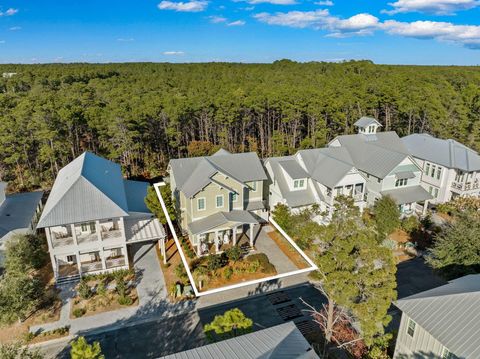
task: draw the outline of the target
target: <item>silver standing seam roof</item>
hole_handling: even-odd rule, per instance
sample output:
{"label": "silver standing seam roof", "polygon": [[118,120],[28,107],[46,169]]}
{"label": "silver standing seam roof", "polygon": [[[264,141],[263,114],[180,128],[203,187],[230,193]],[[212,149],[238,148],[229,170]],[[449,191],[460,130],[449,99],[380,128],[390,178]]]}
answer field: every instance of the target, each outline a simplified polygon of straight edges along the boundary
{"label": "silver standing seam roof", "polygon": [[206,232],[210,230],[219,226],[227,224],[231,222],[238,224],[238,223],[242,223],[258,224],[259,222],[251,213],[247,211],[238,210],[234,210],[229,212],[218,212],[204,218],[195,221],[188,224],[190,231],[193,235]]}
{"label": "silver standing seam roof", "polygon": [[480,171],[480,157],[477,152],[452,139],[442,139],[436,138],[428,134],[413,134],[402,138],[403,142],[411,155],[417,158],[441,165],[447,168],[457,169],[467,172],[476,171]]}
{"label": "silver standing seam roof", "polygon": [[378,121],[374,118],[366,116],[364,116],[362,117],[354,123],[354,126],[362,128],[365,128],[372,124],[375,124],[379,126],[382,126],[379,121]]}
{"label": "silver standing seam roof", "polygon": [[434,197],[428,192],[422,186],[418,185],[419,186],[403,187],[399,187],[395,189],[383,191],[381,192],[382,196],[388,196],[392,197],[395,202],[399,205],[408,203],[419,202],[431,199]]}
{"label": "silver standing seam roof", "polygon": [[411,296],[397,301],[396,306],[446,347],[459,358],[472,359],[480,359],[480,274],[468,275],[452,281],[445,285],[426,291]]}
{"label": "silver standing seam roof", "polygon": [[409,156],[408,150],[395,132],[391,131],[387,132],[381,132],[374,135],[362,134],[346,135],[338,136],[328,145],[333,148],[332,143],[338,140],[341,146],[347,149],[355,167],[360,170],[381,179],[385,177],[398,165]]}
{"label": "silver standing seam roof", "polygon": [[41,228],[111,218],[129,216],[128,211],[151,213],[142,202],[146,195],[148,184],[134,181],[127,181],[123,179],[120,165],[86,151],[59,171],[37,227]]}
{"label": "silver standing seam roof", "polygon": [[248,182],[268,179],[258,156],[255,152],[232,154],[225,150],[221,149],[218,152],[211,156],[176,159],[170,160],[169,165],[171,169],[177,188],[190,198],[201,190],[213,180],[210,178],[218,172],[222,173],[236,180],[244,185]]}
{"label": "silver standing seam roof", "polygon": [[279,325],[244,335],[200,347],[182,352],[165,356],[158,359],[261,359],[292,359],[296,358],[300,359],[318,359],[318,356],[292,321]]}

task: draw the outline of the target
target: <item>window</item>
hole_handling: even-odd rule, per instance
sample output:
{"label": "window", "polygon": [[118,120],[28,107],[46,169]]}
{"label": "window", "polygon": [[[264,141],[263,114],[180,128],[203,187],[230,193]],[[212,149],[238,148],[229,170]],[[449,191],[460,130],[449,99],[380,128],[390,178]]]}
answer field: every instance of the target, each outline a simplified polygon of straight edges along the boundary
{"label": "window", "polygon": [[395,183],[395,187],[407,186],[405,185],[407,185],[408,179],[397,179]]}
{"label": "window", "polygon": [[231,193],[231,198],[232,202],[236,202],[238,198],[238,197],[237,193],[233,193],[235,192]]}
{"label": "window", "polygon": [[433,190],[432,186],[429,186],[429,189],[428,191],[431,195],[433,191]]}
{"label": "window", "polygon": [[216,208],[222,208],[224,204],[224,196],[222,195],[217,195],[216,198]]}
{"label": "window", "polygon": [[197,201],[197,208],[200,212],[201,211],[206,209],[206,199],[204,198],[198,198]]}
{"label": "window", "polygon": [[73,255],[67,255],[66,260],[67,262],[72,263],[75,261],[75,256]]}
{"label": "window", "polygon": [[305,180],[303,179],[299,179],[301,180],[294,180],[294,188],[296,189],[300,189],[305,187]]}
{"label": "window", "polygon": [[438,196],[439,189],[437,188],[434,189],[434,195],[433,193],[434,198],[437,198]]}
{"label": "window", "polygon": [[433,178],[435,177],[436,167],[435,165],[432,165],[431,176]]}
{"label": "window", "polygon": [[96,231],[96,227],[95,222],[90,222],[90,225],[89,223],[91,233],[95,233]]}
{"label": "window", "polygon": [[425,172],[423,172],[427,175],[429,175],[430,167],[430,163],[426,163]]}
{"label": "window", "polygon": [[459,358],[452,353],[445,347],[444,347],[442,351],[442,359],[456,359]]}
{"label": "window", "polygon": [[415,332],[416,324],[413,320],[409,318],[408,320],[407,329],[407,334],[412,337],[413,337]]}
{"label": "window", "polygon": [[438,167],[437,172],[437,177],[436,175],[437,180],[440,180],[441,176],[442,168],[440,167]]}
{"label": "window", "polygon": [[83,232],[87,232],[88,230],[88,224],[86,223],[82,223],[81,226],[81,231]]}

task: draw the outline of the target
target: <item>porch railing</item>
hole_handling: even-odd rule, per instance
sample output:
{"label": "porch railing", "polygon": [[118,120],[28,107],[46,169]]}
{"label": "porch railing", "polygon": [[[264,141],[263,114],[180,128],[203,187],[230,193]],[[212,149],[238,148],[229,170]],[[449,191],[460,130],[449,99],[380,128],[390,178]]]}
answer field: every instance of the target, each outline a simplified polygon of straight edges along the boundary
{"label": "porch railing", "polygon": [[58,265],[58,276],[61,277],[67,277],[80,274],[78,272],[78,267],[76,263],[72,263],[74,264],[68,264]]}
{"label": "porch railing", "polygon": [[122,231],[120,230],[113,230],[109,231],[105,231],[101,232],[101,235],[103,240],[115,238],[120,238],[122,235]]}
{"label": "porch railing", "polygon": [[63,246],[72,245],[74,244],[74,241],[72,236],[64,237],[58,237],[58,238],[54,235],[52,235],[52,244],[54,248]]}
{"label": "porch railing", "polygon": [[94,262],[87,262],[81,263],[81,268],[82,272],[88,272],[102,270],[102,262],[100,261],[96,261]]}
{"label": "porch railing", "polygon": [[82,235],[77,235],[77,241],[79,244],[84,243],[86,243],[96,241],[98,240],[98,237],[96,233],[90,233],[92,234]]}
{"label": "porch railing", "polygon": [[107,258],[106,260],[106,264],[107,268],[112,268],[116,267],[125,266],[126,264],[125,257],[123,256],[119,257],[113,258]]}
{"label": "porch railing", "polygon": [[474,189],[478,189],[480,186],[478,181],[474,181],[476,182],[469,182],[465,183],[461,182],[452,182],[451,188],[456,189],[462,191],[466,191]]}

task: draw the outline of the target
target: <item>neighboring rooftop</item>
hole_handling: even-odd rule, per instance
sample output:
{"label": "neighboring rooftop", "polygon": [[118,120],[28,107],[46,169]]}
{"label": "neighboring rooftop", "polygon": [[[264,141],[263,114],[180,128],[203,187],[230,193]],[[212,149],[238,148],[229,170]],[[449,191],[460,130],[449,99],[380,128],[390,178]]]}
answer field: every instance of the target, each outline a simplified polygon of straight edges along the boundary
{"label": "neighboring rooftop", "polygon": [[171,169],[177,188],[183,192],[188,197],[192,197],[210,183],[212,182],[212,177],[219,172],[244,184],[248,182],[268,179],[257,154],[254,152],[233,154],[221,148],[218,152],[211,156],[177,159],[171,160],[169,165]]}
{"label": "neighboring rooftop", "polygon": [[480,335],[480,274],[468,275],[452,281],[445,285],[407,297],[398,301],[396,305],[407,315],[411,318],[458,357],[473,359],[480,358],[480,346],[478,342]]}
{"label": "neighboring rooftop", "polygon": [[293,322],[288,322],[283,324],[226,340],[170,355],[160,358],[164,359],[255,359],[259,358],[266,359],[270,358],[275,359],[317,359],[319,358]]}
{"label": "neighboring rooftop", "polygon": [[89,152],[85,152],[59,171],[52,189],[38,224],[39,228],[110,218],[129,216],[128,212],[145,212],[146,208],[145,204],[141,203],[146,195],[148,184],[139,182],[124,180],[122,174],[120,165]]}
{"label": "neighboring rooftop", "polygon": [[386,176],[410,154],[398,136],[393,130],[388,132],[382,132],[370,135],[366,134],[343,135],[335,138],[328,146],[335,147],[333,144],[338,141],[341,146],[346,148],[356,168],[369,174],[382,179]]}
{"label": "neighboring rooftop", "polygon": [[361,128],[365,128],[373,124],[377,125],[378,126],[382,126],[376,119],[371,117],[364,116],[362,117],[354,123],[354,126],[357,127]]}
{"label": "neighboring rooftop", "polygon": [[30,227],[38,206],[43,196],[43,192],[39,191],[35,192],[21,193],[7,195],[4,201],[0,206],[0,242],[4,242],[11,234],[18,233],[26,233]]}
{"label": "neighboring rooftop", "polygon": [[480,157],[477,152],[452,139],[442,139],[436,138],[428,134],[413,134],[402,138],[402,140],[409,152],[412,156],[450,168],[461,170],[467,172],[476,171],[480,171]]}

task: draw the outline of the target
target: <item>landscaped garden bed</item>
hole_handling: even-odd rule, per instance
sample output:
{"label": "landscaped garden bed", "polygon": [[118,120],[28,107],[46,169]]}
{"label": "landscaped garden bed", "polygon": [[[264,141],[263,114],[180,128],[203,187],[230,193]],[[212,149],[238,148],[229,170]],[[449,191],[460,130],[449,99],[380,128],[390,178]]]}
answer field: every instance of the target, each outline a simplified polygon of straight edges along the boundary
{"label": "landscaped garden bed", "polygon": [[28,344],[33,344],[47,341],[64,337],[68,336],[69,334],[70,327],[69,326],[66,326],[48,331],[46,331],[38,333],[28,333],[28,335],[26,335],[25,339]]}
{"label": "landscaped garden bed", "polygon": [[307,262],[295,248],[289,243],[285,237],[276,230],[271,230],[273,231],[268,232],[268,236],[273,240],[278,247],[292,262],[298,269],[302,269],[307,268],[310,266]]}
{"label": "landscaped garden bed", "polygon": [[89,276],[84,277],[80,283],[76,287],[77,295],[72,300],[70,318],[77,318],[120,309],[125,307],[138,305],[138,295],[135,286],[135,275],[133,270],[120,270],[112,273]]}

